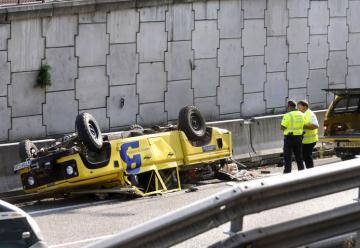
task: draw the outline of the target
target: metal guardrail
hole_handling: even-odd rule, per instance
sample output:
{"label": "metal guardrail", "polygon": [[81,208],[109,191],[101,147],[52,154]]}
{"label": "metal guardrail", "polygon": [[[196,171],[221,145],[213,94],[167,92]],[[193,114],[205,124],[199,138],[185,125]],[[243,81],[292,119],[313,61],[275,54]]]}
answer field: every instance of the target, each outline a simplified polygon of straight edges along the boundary
{"label": "metal guardrail", "polygon": [[[126,230],[107,239],[88,246],[88,248],[137,247],[169,247],[230,221],[232,237],[237,237],[242,228],[242,221],[244,216],[250,214],[314,198],[354,188],[360,188],[360,159],[354,159],[291,174],[282,175],[238,184],[230,189],[150,221],[142,225]],[[356,219],[360,218],[360,207],[357,203],[349,206],[310,217],[308,220],[315,220],[312,225],[324,223],[328,225],[331,221],[340,220],[335,223],[335,228],[339,228],[339,235],[346,231],[358,230],[360,221],[345,230],[346,226],[341,223],[350,223],[352,218]],[[279,228],[276,233],[267,230],[263,233],[258,231],[249,236],[250,238],[243,242],[246,246],[237,247],[266,247],[254,245],[261,238],[285,237]],[[303,245],[334,235],[333,228],[325,229],[321,236],[313,237],[317,235],[311,232],[301,240],[297,239],[296,246]],[[296,231],[304,223],[302,218],[287,224],[288,229],[292,228]],[[287,248],[294,247],[287,241]],[[290,235],[285,238],[289,241],[292,236]],[[246,236],[249,232],[240,232]],[[267,247],[282,247],[277,245]],[[226,247],[234,247],[230,245]]]}

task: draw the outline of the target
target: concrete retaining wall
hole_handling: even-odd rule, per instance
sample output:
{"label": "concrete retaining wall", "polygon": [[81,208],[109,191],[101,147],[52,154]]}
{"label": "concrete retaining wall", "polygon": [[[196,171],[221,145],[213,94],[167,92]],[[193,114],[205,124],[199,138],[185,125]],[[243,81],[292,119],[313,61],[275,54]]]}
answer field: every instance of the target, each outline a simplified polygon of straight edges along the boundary
{"label": "concrete retaining wall", "polygon": [[[282,150],[283,140],[283,136],[280,130],[281,115],[254,118],[252,121],[241,119],[227,121],[211,122],[207,125],[226,129],[232,131],[233,151],[234,158],[239,159],[246,159],[250,158],[259,159],[263,156],[271,155],[280,153]],[[9,191],[21,187],[19,175],[14,175],[13,170],[13,166],[20,161],[18,154],[18,145],[16,142],[11,144],[0,144],[0,193]],[[322,135],[322,128],[325,110],[316,112],[320,125],[319,135]],[[38,141],[40,147],[48,141]]]}
{"label": "concrete retaining wall", "polygon": [[[34,139],[73,132],[75,116],[80,112],[89,112],[95,116],[104,131],[120,129],[136,122],[147,125],[176,120],[179,109],[185,105],[196,104],[209,120],[234,119],[269,114],[282,113],[287,98],[303,99],[308,97],[313,109],[324,108],[330,99],[321,89],[335,87],[359,87],[360,77],[360,21],[359,17],[360,1],[348,0],[211,0],[207,1],[133,0],[83,0],[79,1],[56,1],[42,4],[0,8],[0,142],[10,142],[28,138]],[[51,65],[52,85],[43,89],[33,87],[40,67],[45,64]]]}

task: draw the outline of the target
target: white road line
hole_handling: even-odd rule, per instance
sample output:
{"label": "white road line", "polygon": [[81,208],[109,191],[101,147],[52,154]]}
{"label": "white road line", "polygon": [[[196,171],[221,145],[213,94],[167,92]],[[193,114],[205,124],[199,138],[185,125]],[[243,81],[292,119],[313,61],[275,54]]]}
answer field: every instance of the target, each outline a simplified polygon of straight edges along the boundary
{"label": "white road line", "polygon": [[35,211],[26,212],[31,215],[35,215],[47,213],[62,211],[70,209],[81,208],[81,207],[94,206],[106,203],[114,202],[118,200],[108,200],[99,202],[91,203],[87,203],[62,207],[47,209]]}
{"label": "white road line", "polygon": [[49,248],[56,248],[69,246],[83,243],[91,242],[104,239],[112,237],[114,235],[104,235],[106,236],[101,236],[94,238],[87,239],[71,242],[65,243],[54,245],[49,246]]}

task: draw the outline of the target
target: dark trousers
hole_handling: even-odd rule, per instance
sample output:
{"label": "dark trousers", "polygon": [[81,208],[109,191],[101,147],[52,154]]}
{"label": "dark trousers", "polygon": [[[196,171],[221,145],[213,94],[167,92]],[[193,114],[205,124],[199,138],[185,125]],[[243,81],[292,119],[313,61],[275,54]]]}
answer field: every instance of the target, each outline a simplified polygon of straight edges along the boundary
{"label": "dark trousers", "polygon": [[304,168],[302,157],[302,136],[298,136],[286,135],[288,136],[284,136],[284,142],[283,153],[285,166],[284,171],[284,173],[290,173],[292,168],[291,166],[292,158],[292,153],[294,153],[296,162],[298,167],[298,170],[303,170]]}
{"label": "dark trousers", "polygon": [[308,144],[303,144],[302,147],[302,154],[304,162],[305,162],[306,168],[312,168],[314,167],[312,153],[314,148],[316,144],[316,142]]}

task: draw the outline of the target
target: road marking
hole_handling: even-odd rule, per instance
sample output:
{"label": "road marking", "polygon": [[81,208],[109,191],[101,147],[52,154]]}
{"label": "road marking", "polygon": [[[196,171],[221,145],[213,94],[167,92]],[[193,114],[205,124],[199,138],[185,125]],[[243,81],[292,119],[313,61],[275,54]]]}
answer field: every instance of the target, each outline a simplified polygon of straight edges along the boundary
{"label": "road marking", "polygon": [[41,214],[54,212],[63,211],[71,209],[79,208],[83,207],[94,206],[106,203],[116,202],[118,200],[105,200],[107,201],[103,201],[94,203],[84,203],[82,204],[74,205],[63,207],[54,208],[41,210],[35,211],[26,212],[32,216]]}
{"label": "road marking", "polygon": [[71,242],[65,243],[54,245],[49,246],[49,248],[56,248],[69,246],[83,243],[91,242],[104,239],[109,238],[115,236],[113,235],[104,235],[106,236],[101,236],[94,238],[87,239]]}

